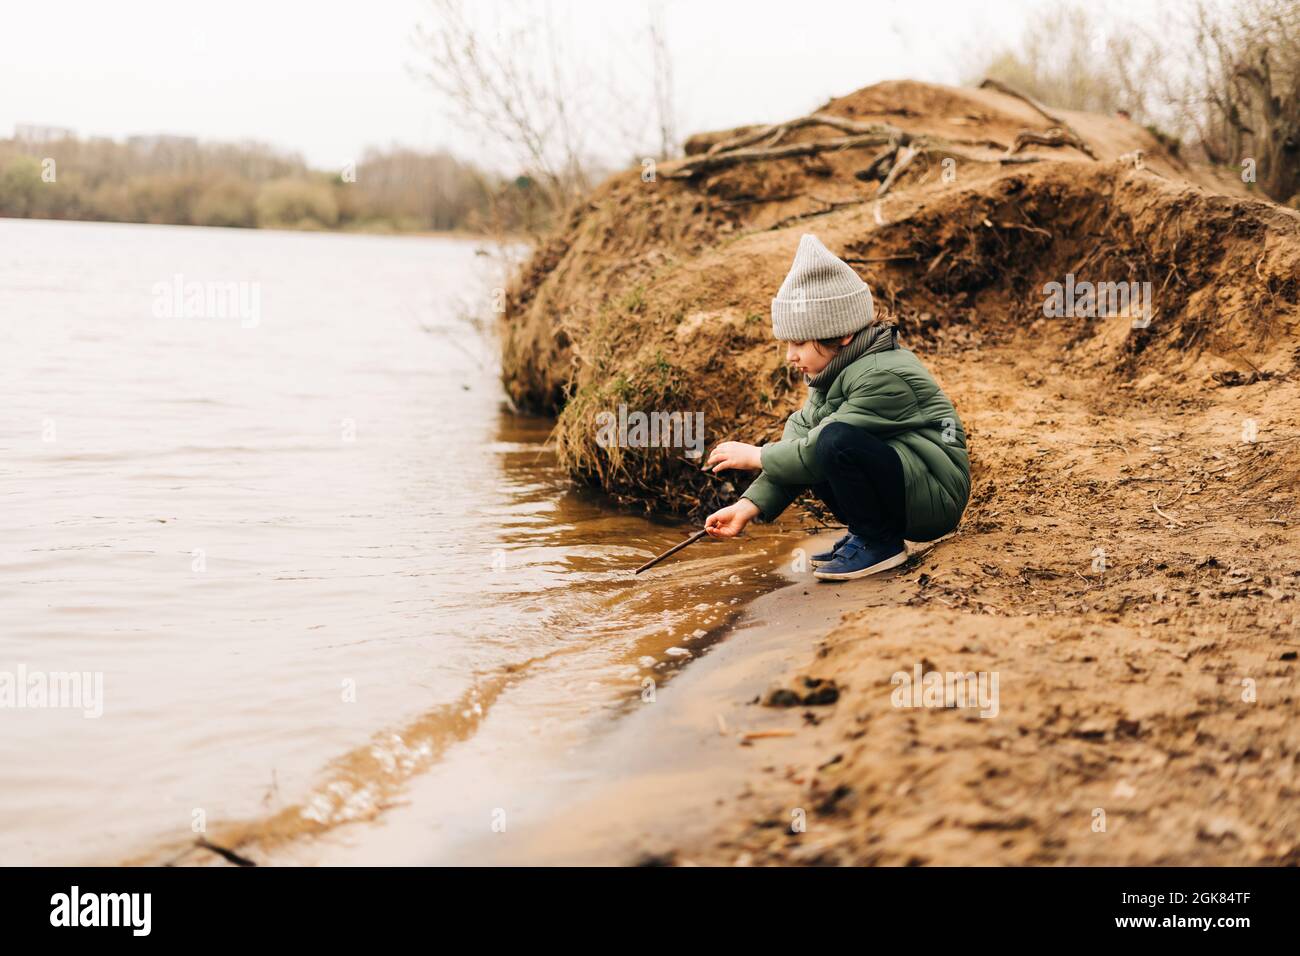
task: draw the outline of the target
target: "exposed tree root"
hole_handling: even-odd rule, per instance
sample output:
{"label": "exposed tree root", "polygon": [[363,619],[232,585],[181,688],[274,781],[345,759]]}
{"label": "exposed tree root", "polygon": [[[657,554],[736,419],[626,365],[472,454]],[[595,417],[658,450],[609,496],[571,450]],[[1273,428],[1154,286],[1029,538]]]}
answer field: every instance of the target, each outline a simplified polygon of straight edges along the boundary
{"label": "exposed tree root", "polygon": [[915,160],[922,151],[910,146],[904,146],[899,150],[891,168],[877,189],[876,196],[880,197],[885,195],[890,190],[901,175]]}
{"label": "exposed tree root", "polygon": [[1086,145],[1075,135],[1059,127],[1055,127],[1043,133],[1027,130],[1019,132],[1014,143],[1008,150],[1007,154],[1012,155],[1017,153],[1027,145],[1068,146],[1087,152]]}
{"label": "exposed tree root", "polygon": [[[1068,138],[1061,143],[1051,142],[1043,145],[1072,145],[1096,161],[1098,156],[1074,129],[1035,100],[992,78],[986,78],[981,84],[981,88],[992,89],[1024,102],[1049,121]],[[1016,152],[1023,144],[1012,147],[1011,152]],[[1027,134],[1022,133],[1017,138],[1018,145],[1021,137]]]}
{"label": "exposed tree root", "polygon": [[[887,177],[897,163],[905,146],[911,149],[908,164],[919,154],[958,158],[968,162],[1006,165],[1037,162],[1043,157],[1018,155],[1007,153],[994,157],[980,156],[960,148],[961,142],[932,136],[916,137],[899,130],[896,138],[879,133],[870,133],[824,140],[751,148],[741,146],[725,151],[710,152],[686,160],[662,173],[665,178],[676,179],[692,178],[706,171],[714,171],[740,164],[783,159],[887,144],[888,148],[876,157],[859,178],[875,178],[878,174]],[[733,142],[749,141],[752,134]]]}
{"label": "exposed tree root", "polygon": [[741,136],[715,143],[704,155],[710,156],[743,148],[766,139],[765,148],[775,147],[790,131],[810,126],[823,125],[848,133],[860,135],[882,135],[886,141],[905,135],[902,130],[889,124],[877,123],[865,123],[829,114],[817,113],[781,123],[762,127]]}
{"label": "exposed tree root", "polygon": [[[1036,101],[994,79],[985,79],[981,86],[1023,101],[1054,125],[1046,131],[1021,130],[1008,148],[990,139],[951,139],[933,136],[915,136],[892,124],[860,121],[826,113],[816,113],[756,129],[713,144],[705,153],[690,157],[663,173],[668,178],[686,178],[744,163],[774,160],[882,145],[886,146],[857,177],[862,180],[881,180],[877,195],[885,195],[920,154],[973,162],[1009,164],[1038,162],[1041,157],[1019,155],[1027,145],[1069,146],[1097,161],[1097,154],[1070,125]],[[799,143],[782,143],[793,130],[822,125],[851,135]],[[979,147],[1005,150],[994,159],[972,153],[961,147]]]}
{"label": "exposed tree root", "polygon": [[889,135],[877,133],[859,135],[832,139],[757,148],[739,147],[726,152],[712,152],[685,160],[681,164],[661,173],[667,178],[691,178],[703,172],[721,169],[743,163],[781,159],[810,155],[835,150],[854,149],[891,143],[893,139]]}

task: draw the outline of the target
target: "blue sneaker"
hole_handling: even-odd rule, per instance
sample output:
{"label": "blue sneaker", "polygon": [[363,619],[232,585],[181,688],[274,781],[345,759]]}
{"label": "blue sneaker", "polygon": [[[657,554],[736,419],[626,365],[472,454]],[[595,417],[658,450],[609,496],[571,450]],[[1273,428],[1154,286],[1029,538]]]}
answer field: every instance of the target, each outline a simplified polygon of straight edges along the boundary
{"label": "blue sneaker", "polygon": [[834,559],[815,570],[813,575],[819,579],[836,581],[851,580],[894,568],[906,562],[908,555],[905,544],[901,539],[878,541],[868,541],[852,535],[851,540],[840,548]]}
{"label": "blue sneaker", "polygon": [[838,552],[852,537],[851,533],[846,533],[833,544],[830,550],[814,554],[809,559],[810,564],[815,567],[828,563],[836,557]]}

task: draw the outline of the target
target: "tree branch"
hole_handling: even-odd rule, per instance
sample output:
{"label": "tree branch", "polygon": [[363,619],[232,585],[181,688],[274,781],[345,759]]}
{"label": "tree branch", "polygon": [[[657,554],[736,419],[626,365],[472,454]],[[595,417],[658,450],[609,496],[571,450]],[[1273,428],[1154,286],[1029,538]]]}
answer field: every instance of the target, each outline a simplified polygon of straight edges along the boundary
{"label": "tree branch", "polygon": [[986,78],[981,84],[981,88],[988,88],[1012,97],[1025,103],[1051,122],[1058,128],[1073,138],[1073,142],[1068,143],[1095,160],[1099,159],[1097,155],[1072,127],[1061,118],[1047,111],[1045,107],[1031,98],[992,78]]}

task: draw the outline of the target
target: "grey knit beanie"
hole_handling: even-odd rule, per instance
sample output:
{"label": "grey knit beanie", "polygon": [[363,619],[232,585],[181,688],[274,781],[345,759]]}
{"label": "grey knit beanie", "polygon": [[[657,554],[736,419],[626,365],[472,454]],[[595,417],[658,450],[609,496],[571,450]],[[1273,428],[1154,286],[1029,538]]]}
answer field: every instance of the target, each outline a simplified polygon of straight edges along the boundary
{"label": "grey knit beanie", "polygon": [[791,269],[771,305],[774,336],[779,340],[798,341],[835,337],[858,331],[874,322],[873,302],[869,288],[850,266],[830,252],[814,234],[802,235]]}

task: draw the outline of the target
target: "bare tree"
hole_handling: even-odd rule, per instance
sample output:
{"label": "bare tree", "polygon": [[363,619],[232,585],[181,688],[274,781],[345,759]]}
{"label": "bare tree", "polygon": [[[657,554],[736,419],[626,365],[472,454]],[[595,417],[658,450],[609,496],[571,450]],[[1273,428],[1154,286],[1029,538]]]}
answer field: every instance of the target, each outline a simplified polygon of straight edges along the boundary
{"label": "bare tree", "polygon": [[510,153],[525,175],[538,183],[551,210],[560,211],[589,188],[600,167],[599,156],[645,156],[647,112],[658,115],[659,151],[668,156],[675,148],[676,131],[672,111],[671,71],[661,10],[651,8],[650,45],[652,80],[625,90],[622,79],[630,65],[625,58],[614,64],[589,51],[575,49],[563,25],[556,22],[557,4],[504,0],[495,9],[499,14],[495,30],[487,29],[480,6],[471,14],[463,0],[429,0],[434,22],[418,31],[417,40],[427,55],[426,78],[447,100],[448,109],[457,124]]}
{"label": "bare tree", "polygon": [[985,78],[1001,82],[1047,105],[1068,109],[1106,113],[1123,110],[1136,117],[1145,115],[1144,89],[1133,72],[1140,59],[1133,33],[1113,23],[1111,31],[1103,31],[1099,25],[1104,19],[1096,10],[1080,5],[1065,3],[1044,9],[1029,21],[1017,47],[1004,49],[976,67],[969,79],[975,82]]}
{"label": "bare tree", "polygon": [[450,101],[452,112],[462,125],[508,148],[522,167],[538,181],[555,207],[563,207],[572,191],[587,187],[577,132],[569,117],[568,81],[564,71],[572,66],[560,48],[548,6],[543,17],[514,4],[523,15],[489,39],[468,17],[460,0],[432,0],[434,25],[417,28],[417,38],[429,54],[427,80]]}
{"label": "bare tree", "polygon": [[1157,125],[1201,148],[1209,161],[1253,171],[1262,193],[1281,203],[1300,193],[1300,5],[1294,0],[1237,0],[1232,6],[1200,0],[1186,12],[1145,30],[1138,23],[1105,18],[1097,10],[1066,4],[1047,9],[1029,24],[1019,46],[996,55],[980,72],[1050,105],[1097,112],[1123,110],[1161,136]]}
{"label": "bare tree", "polygon": [[679,140],[676,125],[671,59],[668,52],[666,30],[663,19],[663,6],[657,2],[651,5],[649,27],[654,75],[655,100],[659,131],[659,158],[668,158],[674,156],[679,146]]}
{"label": "bare tree", "polygon": [[1256,179],[1263,193],[1282,203],[1300,193],[1300,6],[1289,0],[1244,0],[1228,14],[1201,3],[1195,13],[1196,47],[1204,66],[1191,85],[1189,100],[1203,118],[1197,123],[1203,148],[1212,161],[1255,168]]}

